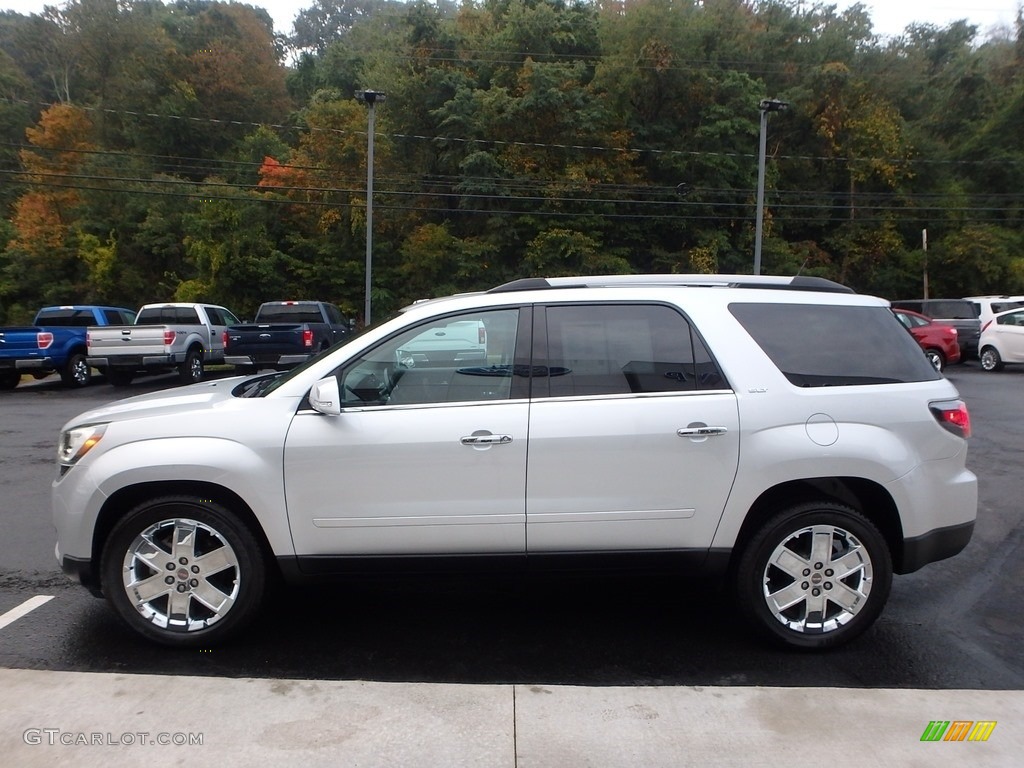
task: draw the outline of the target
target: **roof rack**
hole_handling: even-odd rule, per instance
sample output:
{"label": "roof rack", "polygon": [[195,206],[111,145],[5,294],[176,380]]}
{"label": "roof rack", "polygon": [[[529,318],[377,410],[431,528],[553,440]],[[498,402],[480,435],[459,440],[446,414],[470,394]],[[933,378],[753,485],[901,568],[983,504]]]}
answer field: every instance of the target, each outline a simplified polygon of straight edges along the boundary
{"label": "roof rack", "polygon": [[578,276],[573,277],[525,278],[512,281],[490,289],[487,293],[498,293],[565,288],[582,288],[636,286],[681,286],[747,288],[845,293],[855,293],[852,289],[834,281],[812,276],[794,276],[715,274],[640,274],[632,275]]}

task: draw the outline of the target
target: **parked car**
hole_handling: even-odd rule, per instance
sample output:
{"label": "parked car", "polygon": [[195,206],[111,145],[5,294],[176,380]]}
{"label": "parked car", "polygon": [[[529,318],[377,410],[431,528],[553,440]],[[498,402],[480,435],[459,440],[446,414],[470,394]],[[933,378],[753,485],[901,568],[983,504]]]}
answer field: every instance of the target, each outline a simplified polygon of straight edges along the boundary
{"label": "parked car", "polygon": [[59,373],[64,384],[71,387],[83,387],[91,382],[91,372],[86,360],[86,335],[88,326],[115,325],[134,322],[135,312],[126,308],[87,305],[66,305],[41,308],[37,313],[32,326],[0,328],[0,389],[14,389],[18,384],[23,374],[30,374],[36,378],[43,378],[55,372]]}
{"label": "parked car", "polygon": [[916,300],[899,300],[891,302],[894,308],[907,309],[917,312],[938,322],[954,326],[958,332],[958,341],[961,352],[961,362],[977,357],[981,323],[979,319],[978,309],[973,302],[962,299],[920,299]]}
{"label": "parked car", "polygon": [[1006,311],[995,315],[986,325],[982,331],[980,343],[980,366],[987,371],[1001,371],[1007,363],[1024,363],[1024,308]]}
{"label": "parked car", "polygon": [[958,341],[958,332],[955,327],[934,321],[919,313],[904,309],[892,309],[895,315],[917,341],[937,371],[943,371],[947,364],[954,364],[960,361],[960,351]]}
{"label": "parked car", "polygon": [[[386,569],[433,570],[671,567],[676,575],[691,570],[730,585],[740,612],[764,637],[788,647],[813,650],[847,642],[868,628],[883,610],[894,573],[908,573],[961,551],[973,534],[978,482],[966,466],[970,416],[954,385],[933,369],[912,337],[894,320],[887,302],[811,277],[661,275],[527,279],[482,292],[426,301],[287,372],[228,379],[120,400],[75,417],[61,431],[52,495],[58,560],[65,571],[108,600],[120,618],[143,636],[167,645],[208,647],[254,620],[268,580],[275,574],[294,584]],[[457,358],[422,367],[400,352],[418,338],[453,323],[486,331],[486,361]]]}
{"label": "parked car", "polygon": [[236,366],[238,373],[251,372],[261,368],[283,370],[299,364],[348,336],[352,330],[352,324],[335,305],[319,301],[276,301],[262,304],[258,309],[252,324],[231,325],[224,334],[225,363]]}
{"label": "parked car", "polygon": [[977,296],[965,297],[965,299],[975,305],[978,311],[979,322],[982,327],[997,314],[1013,309],[1024,308],[1024,296],[1015,296],[1003,295],[1001,296]]}
{"label": "parked car", "polygon": [[101,370],[113,386],[124,386],[130,383],[138,373],[158,373],[176,370],[182,383],[195,383],[203,380],[206,363],[224,363],[223,335],[227,327],[238,323],[237,317],[222,306],[197,303],[148,304],[141,308],[133,325],[109,327],[90,327],[87,332],[88,364]]}

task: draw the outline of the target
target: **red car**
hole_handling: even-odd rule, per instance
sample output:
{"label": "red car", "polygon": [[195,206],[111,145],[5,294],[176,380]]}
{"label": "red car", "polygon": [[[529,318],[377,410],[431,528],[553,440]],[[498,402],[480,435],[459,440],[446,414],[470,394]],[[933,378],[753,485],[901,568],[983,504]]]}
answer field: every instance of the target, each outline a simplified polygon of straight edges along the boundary
{"label": "red car", "polygon": [[894,308],[893,311],[896,316],[918,342],[936,369],[941,372],[947,364],[954,364],[960,361],[961,353],[958,341],[958,332],[955,327],[932,320],[924,315],[910,310]]}

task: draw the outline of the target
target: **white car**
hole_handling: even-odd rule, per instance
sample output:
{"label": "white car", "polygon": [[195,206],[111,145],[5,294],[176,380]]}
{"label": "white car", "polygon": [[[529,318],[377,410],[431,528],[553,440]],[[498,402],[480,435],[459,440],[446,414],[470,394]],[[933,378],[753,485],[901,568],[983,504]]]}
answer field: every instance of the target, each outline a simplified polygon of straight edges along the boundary
{"label": "white car", "polygon": [[1024,308],[998,313],[983,326],[979,344],[979,357],[982,368],[987,371],[1001,371],[1006,363],[1024,363]]}
{"label": "white car", "polygon": [[1024,296],[998,295],[990,295],[988,296],[975,296],[965,297],[965,300],[969,301],[977,307],[980,326],[984,326],[997,314],[1014,309],[1024,308]]}
{"label": "white car", "polygon": [[[272,571],[292,583],[382,569],[533,569],[655,565],[691,570],[731,585],[739,610],[766,638],[789,647],[812,649],[840,645],[867,629],[883,610],[894,573],[908,573],[961,551],[973,534],[978,481],[965,466],[971,419],[953,384],[938,374],[884,301],[817,278],[660,275],[526,279],[483,292],[428,301],[287,373],[221,380],[114,402],[69,420],[61,434],[52,493],[58,560],[66,572],[109,601],[121,619],[144,636],[166,645],[207,647],[253,621]],[[409,350],[454,326],[487,357],[447,355],[422,365]]]}

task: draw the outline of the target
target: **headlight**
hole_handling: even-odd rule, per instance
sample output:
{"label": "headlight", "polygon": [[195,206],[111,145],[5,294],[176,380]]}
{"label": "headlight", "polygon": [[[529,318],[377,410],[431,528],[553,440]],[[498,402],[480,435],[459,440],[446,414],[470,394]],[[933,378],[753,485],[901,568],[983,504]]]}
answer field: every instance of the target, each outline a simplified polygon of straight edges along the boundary
{"label": "headlight", "polygon": [[99,424],[80,427],[62,432],[58,449],[58,461],[62,466],[70,468],[89,452],[101,440],[106,428],[106,424]]}

